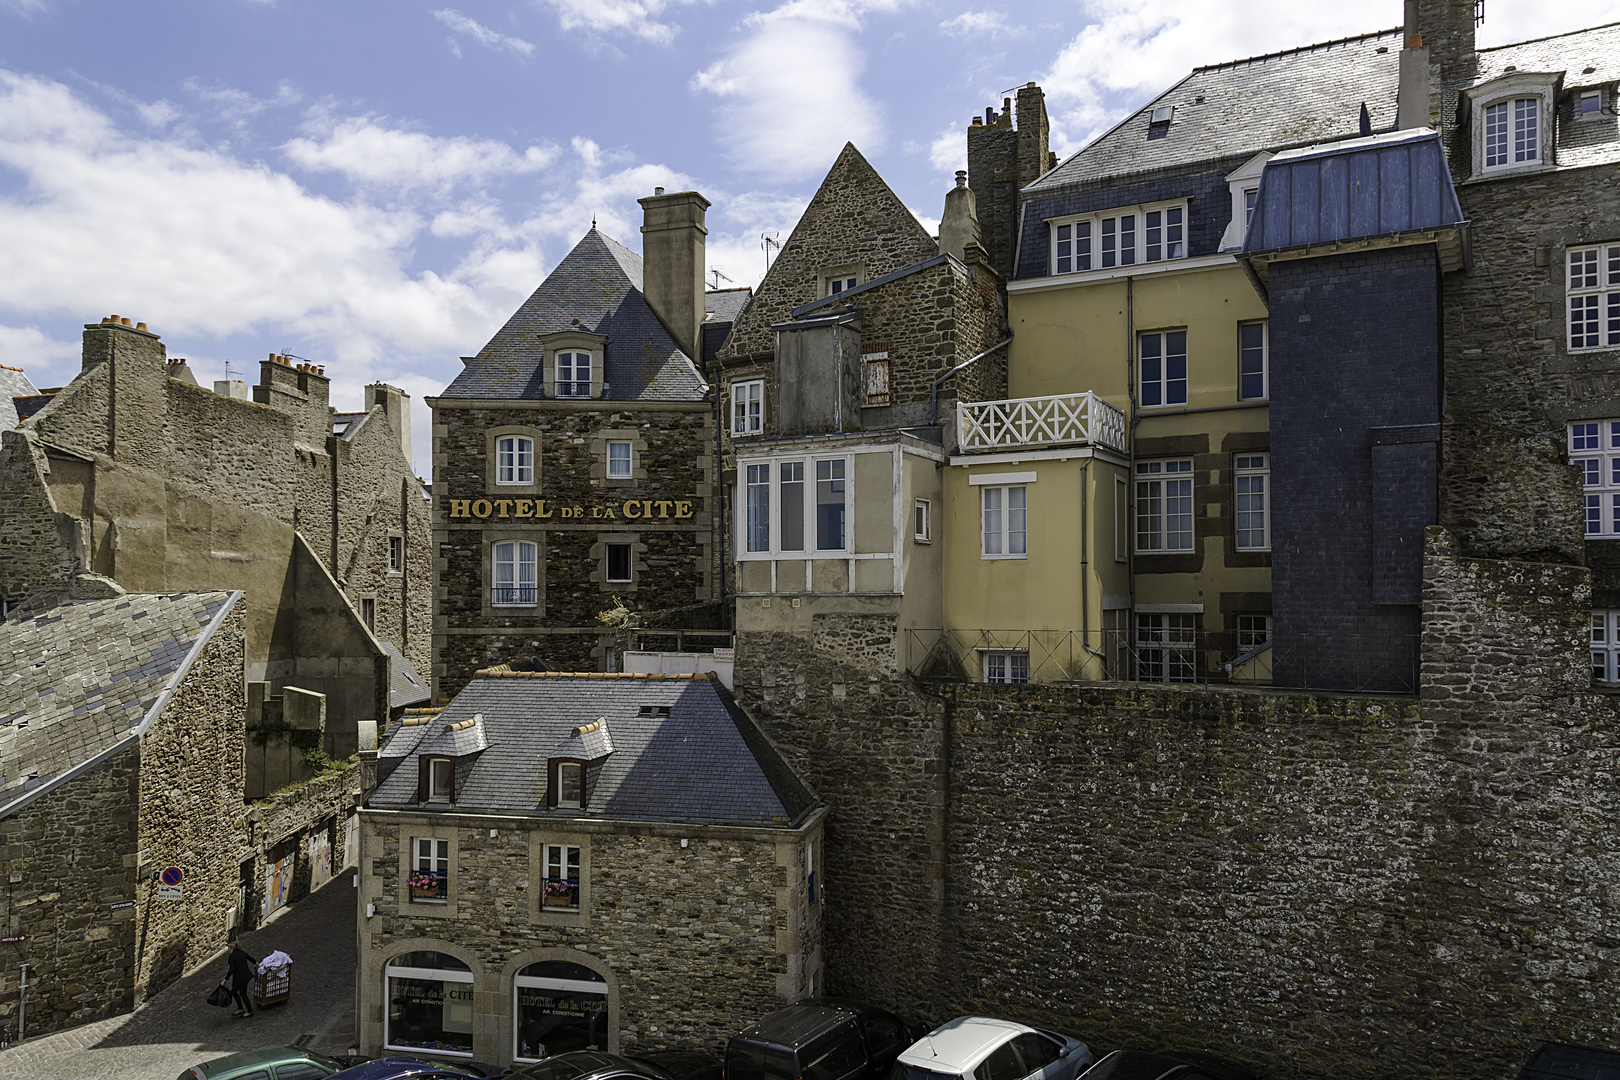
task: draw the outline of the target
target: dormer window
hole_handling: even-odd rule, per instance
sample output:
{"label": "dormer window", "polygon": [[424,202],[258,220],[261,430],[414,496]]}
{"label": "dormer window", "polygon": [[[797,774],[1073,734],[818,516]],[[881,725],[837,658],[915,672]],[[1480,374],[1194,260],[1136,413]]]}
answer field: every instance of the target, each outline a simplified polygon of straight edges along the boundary
{"label": "dormer window", "polygon": [[1553,127],[1553,92],[1557,73],[1511,72],[1474,88],[1470,93],[1470,118],[1473,125],[1472,150],[1475,177],[1488,176],[1521,169],[1541,167],[1551,163]]}
{"label": "dormer window", "polygon": [[1183,258],[1187,256],[1187,208],[1185,202],[1178,202],[1125,208],[1051,220],[1051,274],[1063,274],[1121,267]]}
{"label": "dormer window", "polygon": [[1577,119],[1597,119],[1602,113],[1602,94],[1600,89],[1581,91],[1575,105],[1575,115]]}
{"label": "dormer window", "polygon": [[581,808],[583,801],[583,766],[576,762],[563,762],[558,764],[558,807],[563,808]]}
{"label": "dormer window", "polygon": [[564,351],[556,354],[556,369],[555,384],[557,397],[591,397],[591,357],[589,353]]}
{"label": "dormer window", "polygon": [[420,759],[419,786],[419,801],[426,803],[454,803],[454,784],[455,760],[449,757],[425,756]]}
{"label": "dormer window", "polygon": [[1539,145],[1538,98],[1524,97],[1494,104],[1484,109],[1485,125],[1485,167],[1490,168],[1514,164],[1537,163],[1540,159]]}
{"label": "dormer window", "polygon": [[1233,251],[1241,248],[1253,223],[1253,218],[1258,202],[1258,193],[1261,175],[1266,164],[1273,155],[1269,152],[1262,152],[1252,157],[1236,170],[1225,177],[1229,189],[1231,201],[1231,217],[1221,239],[1220,246],[1221,251]]}

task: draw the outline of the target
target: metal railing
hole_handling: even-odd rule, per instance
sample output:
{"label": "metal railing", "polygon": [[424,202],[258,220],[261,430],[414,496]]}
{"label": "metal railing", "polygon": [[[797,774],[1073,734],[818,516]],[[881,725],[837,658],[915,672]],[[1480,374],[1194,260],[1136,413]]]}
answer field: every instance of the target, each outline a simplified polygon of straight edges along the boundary
{"label": "metal railing", "polygon": [[1359,635],[1258,633],[1253,631],[1198,631],[1171,628],[1140,632],[1120,630],[1080,631],[907,630],[903,644],[903,669],[922,680],[1000,683],[1073,683],[1112,680],[1174,684],[1213,684],[1297,689],[1410,694],[1417,693],[1420,637],[1414,634]]}
{"label": "metal railing", "polygon": [[569,878],[545,877],[542,883],[542,903],[545,908],[579,908],[579,878]]}
{"label": "metal railing", "polygon": [[1102,446],[1125,452],[1127,443],[1127,421],[1125,413],[1090,392],[1081,394],[963,403],[957,404],[957,426],[959,443],[964,453],[1054,444],[1084,443]]}
{"label": "metal railing", "polygon": [[536,606],[538,597],[538,585],[496,585],[491,588],[491,604],[498,606]]}
{"label": "metal railing", "polygon": [[443,901],[447,899],[448,871],[414,870],[409,873],[409,901],[413,903]]}
{"label": "metal railing", "polygon": [[631,635],[632,648],[637,651],[654,651],[707,653],[718,648],[723,649],[734,647],[734,636],[730,631],[718,630],[674,629],[647,629],[637,628]]}

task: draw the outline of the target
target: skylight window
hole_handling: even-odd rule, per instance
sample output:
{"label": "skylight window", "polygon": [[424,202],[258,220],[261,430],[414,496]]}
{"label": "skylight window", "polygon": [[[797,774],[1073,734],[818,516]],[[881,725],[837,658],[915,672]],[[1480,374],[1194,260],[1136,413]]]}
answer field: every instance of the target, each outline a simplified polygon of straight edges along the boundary
{"label": "skylight window", "polygon": [[1161,106],[1154,109],[1151,118],[1151,123],[1166,123],[1170,122],[1173,116],[1174,106]]}

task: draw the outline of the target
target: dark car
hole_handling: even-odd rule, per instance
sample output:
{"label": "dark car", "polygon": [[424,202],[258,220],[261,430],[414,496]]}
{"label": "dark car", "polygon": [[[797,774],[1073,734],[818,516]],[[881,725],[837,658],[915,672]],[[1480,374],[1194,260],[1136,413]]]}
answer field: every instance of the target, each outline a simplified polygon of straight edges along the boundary
{"label": "dark car", "polygon": [[487,1068],[474,1063],[455,1063],[429,1060],[405,1055],[397,1055],[372,1060],[351,1067],[333,1075],[329,1080],[473,1080],[496,1074]]}
{"label": "dark car", "polygon": [[322,1080],[344,1068],[344,1061],[288,1046],[262,1048],[221,1057],[198,1064],[180,1075],[179,1080],[271,1080],[272,1075],[278,1080]]}
{"label": "dark car", "polygon": [[622,1080],[720,1080],[721,1063],[710,1055],[695,1051],[650,1051],[634,1056],[594,1051],[577,1051],[552,1056],[513,1071],[512,1080]]}
{"label": "dark car", "polygon": [[795,1002],[731,1036],[726,1053],[724,1080],[885,1080],[899,1054],[924,1032],[914,1028],[887,1011],[857,1002],[830,997]]}
{"label": "dark car", "polygon": [[1257,1080],[1255,1074],[1246,1067],[1199,1052],[1150,1052],[1119,1050],[1106,1054],[1080,1076],[1078,1080]]}
{"label": "dark car", "polygon": [[1620,1052],[1549,1041],[1537,1051],[1519,1073],[1519,1080],[1620,1080]]}

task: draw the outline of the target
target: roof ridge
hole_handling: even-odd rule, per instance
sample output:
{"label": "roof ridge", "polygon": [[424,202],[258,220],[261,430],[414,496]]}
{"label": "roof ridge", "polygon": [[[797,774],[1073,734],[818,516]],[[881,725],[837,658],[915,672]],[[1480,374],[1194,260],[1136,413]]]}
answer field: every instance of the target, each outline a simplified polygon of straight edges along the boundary
{"label": "roof ridge", "polygon": [[1551,35],[1514,42],[1496,46],[1476,48],[1475,53],[1493,52],[1557,39],[1614,27],[1620,27],[1620,21],[1617,21]]}
{"label": "roof ridge", "polygon": [[1211,72],[1257,62],[1303,54],[1338,45],[1362,42],[1386,36],[1400,35],[1404,34],[1404,27],[1391,28],[1292,48],[1193,68],[1192,73]]}
{"label": "roof ridge", "polygon": [[504,664],[475,671],[475,677],[498,678],[543,678],[592,679],[596,680],[623,679],[661,681],[676,681],[711,680],[711,673],[668,673],[598,672],[557,672],[553,671],[535,672],[511,671]]}

